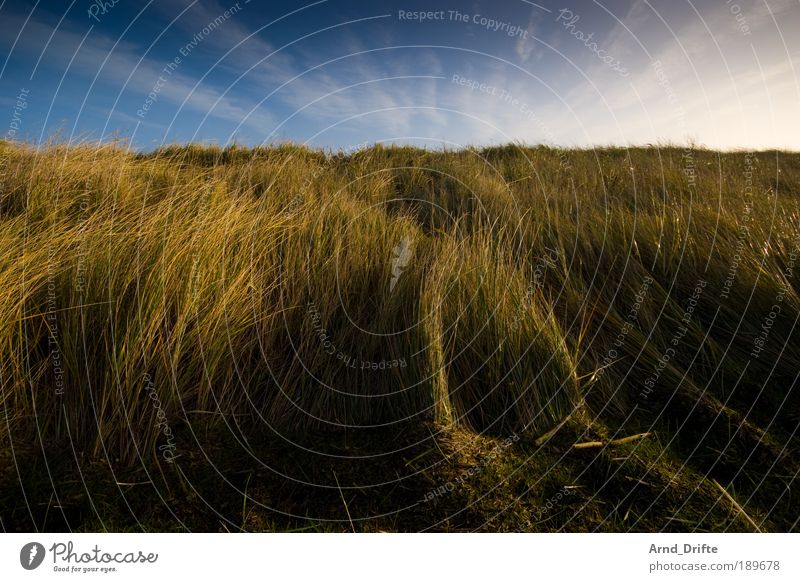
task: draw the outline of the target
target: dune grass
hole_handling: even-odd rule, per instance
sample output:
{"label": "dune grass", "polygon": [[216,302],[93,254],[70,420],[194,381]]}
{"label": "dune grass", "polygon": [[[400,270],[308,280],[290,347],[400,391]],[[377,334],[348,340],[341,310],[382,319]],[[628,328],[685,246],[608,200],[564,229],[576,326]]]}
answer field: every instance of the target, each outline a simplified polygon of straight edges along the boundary
{"label": "dune grass", "polygon": [[[251,149],[177,146],[137,155],[117,145],[51,145],[37,149],[0,141],[0,443],[40,442],[45,448],[62,443],[125,467],[171,460],[178,435],[213,430],[295,438],[305,433],[377,430],[410,422],[462,427],[487,435],[539,437],[569,417],[572,428],[620,436],[635,430],[656,430],[669,454],[690,460],[704,474],[724,464],[762,472],[777,464],[793,470],[800,406],[797,378],[800,362],[797,321],[800,310],[800,155],[779,152],[727,153],[681,147],[581,150],[510,146],[442,152],[377,145],[345,156],[291,145]],[[766,495],[758,482],[749,485],[751,498]]]}

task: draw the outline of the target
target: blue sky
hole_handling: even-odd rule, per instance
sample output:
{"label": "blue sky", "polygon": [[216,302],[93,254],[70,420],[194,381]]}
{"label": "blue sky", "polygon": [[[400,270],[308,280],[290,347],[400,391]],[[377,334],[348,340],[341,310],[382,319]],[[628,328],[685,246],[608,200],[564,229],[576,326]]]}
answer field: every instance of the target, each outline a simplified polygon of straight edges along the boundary
{"label": "blue sky", "polygon": [[39,142],[55,134],[71,140],[126,138],[139,150],[165,143],[194,141],[224,144],[234,141],[249,145],[289,140],[338,149],[382,141],[454,147],[516,141],[574,146],[694,141],[713,148],[800,148],[800,0],[635,0],[532,2],[520,0],[441,2],[327,0],[312,2],[133,0],[0,1],[0,136]]}

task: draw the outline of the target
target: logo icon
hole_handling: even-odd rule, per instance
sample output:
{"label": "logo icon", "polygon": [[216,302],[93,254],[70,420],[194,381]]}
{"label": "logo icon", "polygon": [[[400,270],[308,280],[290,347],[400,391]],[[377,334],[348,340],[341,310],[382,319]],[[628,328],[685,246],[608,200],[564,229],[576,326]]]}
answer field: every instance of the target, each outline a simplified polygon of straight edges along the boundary
{"label": "logo icon", "polygon": [[20,552],[20,562],[23,568],[27,570],[33,570],[40,566],[45,557],[45,549],[42,544],[35,542],[30,542],[23,546]]}
{"label": "logo icon", "polygon": [[400,242],[393,250],[394,258],[392,262],[392,275],[390,283],[390,292],[393,290],[404,270],[411,260],[413,252],[412,244],[412,240],[408,238],[403,238]]}

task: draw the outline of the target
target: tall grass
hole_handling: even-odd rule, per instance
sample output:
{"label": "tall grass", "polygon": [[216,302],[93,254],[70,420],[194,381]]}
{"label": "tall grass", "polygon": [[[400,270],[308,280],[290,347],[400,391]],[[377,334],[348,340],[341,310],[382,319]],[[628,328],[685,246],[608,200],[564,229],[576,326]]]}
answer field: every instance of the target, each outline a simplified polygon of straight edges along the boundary
{"label": "tall grass", "polygon": [[799,156],[769,152],[752,155],[676,148],[578,151],[513,146],[445,152],[375,146],[347,156],[288,146],[258,149],[173,147],[137,156],[116,145],[52,145],[36,149],[0,142],[0,407],[2,439],[39,437],[46,443],[71,440],[87,451],[128,462],[152,456],[164,439],[164,428],[230,427],[265,431],[339,430],[432,418],[494,433],[542,433],[585,404],[597,418],[619,419],[682,397],[712,406],[734,405],[786,439],[792,439],[800,410],[795,382],[800,356],[796,325],[800,304],[797,257],[800,241]]}

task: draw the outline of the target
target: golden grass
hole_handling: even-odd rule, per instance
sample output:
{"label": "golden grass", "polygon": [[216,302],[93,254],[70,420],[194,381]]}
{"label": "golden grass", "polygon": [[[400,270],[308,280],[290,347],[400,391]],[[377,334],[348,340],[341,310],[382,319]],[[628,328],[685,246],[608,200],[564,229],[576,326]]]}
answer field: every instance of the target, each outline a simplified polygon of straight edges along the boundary
{"label": "golden grass", "polygon": [[[772,152],[751,155],[676,148],[584,151],[508,147],[444,152],[376,146],[345,157],[291,146],[247,150],[173,146],[149,155],[135,155],[116,145],[53,145],[37,149],[0,141],[0,363],[2,439],[38,433],[46,443],[70,438],[85,450],[127,461],[147,458],[165,442],[164,428],[234,425],[267,431],[390,425],[399,421],[428,418],[465,424],[479,431],[545,433],[586,401],[596,415],[628,415],[631,410],[670,398],[683,385],[699,386],[724,401],[732,397],[787,431],[797,423],[798,398],[791,388],[800,360],[795,324],[800,306],[796,259],[800,240],[800,157]],[[763,340],[757,356],[751,355],[760,335]]]}

